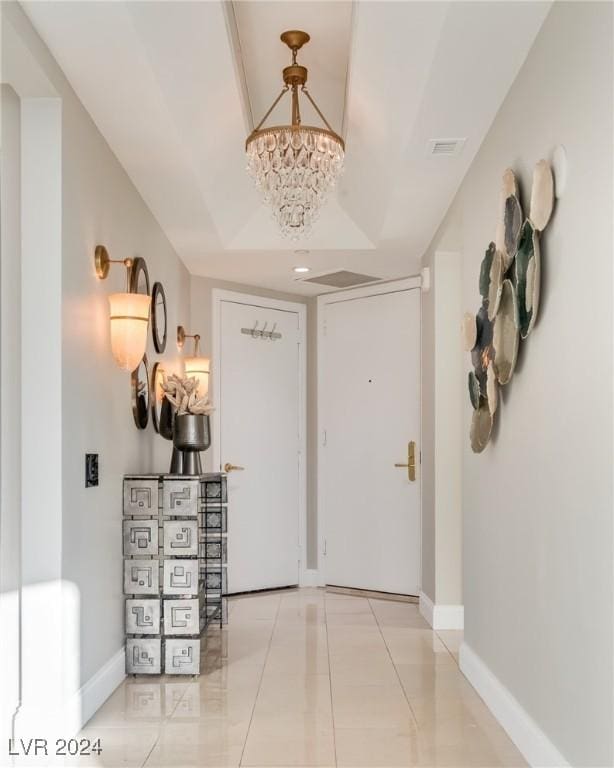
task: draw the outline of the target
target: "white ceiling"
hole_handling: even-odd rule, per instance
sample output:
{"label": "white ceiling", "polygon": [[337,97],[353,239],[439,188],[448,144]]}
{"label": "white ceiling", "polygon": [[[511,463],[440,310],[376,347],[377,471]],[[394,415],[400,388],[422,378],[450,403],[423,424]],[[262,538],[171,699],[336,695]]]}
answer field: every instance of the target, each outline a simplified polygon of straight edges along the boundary
{"label": "white ceiling", "polygon": [[[317,2],[318,12],[314,14],[314,2],[273,0],[269,2],[234,2],[227,5],[230,23],[235,23],[237,28],[240,60],[247,86],[248,102],[254,125],[258,124],[282,88],[282,68],[291,64],[291,52],[279,39],[279,34],[288,29],[306,29],[313,39],[298,52],[298,61],[309,69],[308,89],[331,124],[337,131],[341,130],[344,114],[345,94],[352,29],[352,3],[348,1]],[[287,95],[269,117],[267,124],[274,125],[288,122],[290,101]],[[320,125],[320,120],[307,100],[301,100],[302,123]]]}
{"label": "white ceiling", "polygon": [[[23,2],[24,9],[59,63],[79,97],[192,273],[304,294],[320,293],[319,287],[298,282],[290,268],[300,262],[311,266],[314,274],[345,268],[388,279],[413,274],[528,52],[551,4],[547,2],[354,2],[246,0],[242,2],[54,2]],[[247,132],[260,120],[281,89],[281,69],[291,58],[278,36],[288,28],[306,29],[313,38],[298,56],[309,69],[309,89],[329,121],[346,139],[345,171],[336,193],[330,198],[310,238],[293,244],[282,238],[245,172],[244,143]],[[455,157],[434,157],[427,152],[430,138],[467,138],[462,153]],[[272,118],[289,119],[289,101],[278,106]],[[320,123],[306,106],[303,121]],[[295,249],[309,249],[309,255],[295,255]]]}

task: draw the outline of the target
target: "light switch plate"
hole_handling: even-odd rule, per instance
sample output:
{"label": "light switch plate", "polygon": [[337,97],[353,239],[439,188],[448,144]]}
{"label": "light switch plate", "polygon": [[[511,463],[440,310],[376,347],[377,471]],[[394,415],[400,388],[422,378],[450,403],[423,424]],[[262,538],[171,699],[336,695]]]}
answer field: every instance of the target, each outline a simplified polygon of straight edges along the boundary
{"label": "light switch plate", "polygon": [[99,486],[99,463],[98,461],[99,457],[97,453],[92,454],[90,453],[85,453],[85,487]]}

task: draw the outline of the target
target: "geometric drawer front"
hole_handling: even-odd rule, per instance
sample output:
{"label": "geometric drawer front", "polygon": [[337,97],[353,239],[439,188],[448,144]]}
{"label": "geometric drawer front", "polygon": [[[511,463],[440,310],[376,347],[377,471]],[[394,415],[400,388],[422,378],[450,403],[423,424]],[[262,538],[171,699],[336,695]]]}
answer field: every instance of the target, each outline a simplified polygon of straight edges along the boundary
{"label": "geometric drawer front", "polygon": [[164,554],[167,556],[189,556],[198,554],[198,526],[196,520],[183,520],[179,521],[174,520],[170,521],[164,521]]}
{"label": "geometric drawer front", "polygon": [[200,544],[199,551],[199,556],[206,560],[215,561],[223,563],[227,563],[227,538],[222,538],[212,539],[209,537],[205,542]]}
{"label": "geometric drawer front", "polygon": [[163,479],[163,514],[166,516],[174,515],[179,516],[196,517],[198,509],[198,480],[173,480]]}
{"label": "geometric drawer front", "polygon": [[165,595],[194,595],[198,594],[198,560],[194,559],[190,560],[184,560],[174,559],[164,561],[163,590]]}
{"label": "geometric drawer front", "polygon": [[123,492],[123,509],[124,515],[154,514],[158,515],[158,483],[157,479],[153,480],[141,479],[129,479],[124,479]]}
{"label": "geometric drawer front", "polygon": [[165,674],[184,674],[191,675],[198,674],[200,669],[200,640],[196,639],[178,639],[174,638],[165,640]]}
{"label": "geometric drawer front", "polygon": [[127,634],[159,634],[161,613],[159,599],[139,599],[127,599],[125,607],[126,611],[125,618],[125,630]]}
{"label": "geometric drawer front", "polygon": [[200,603],[196,597],[192,599],[183,599],[171,600],[167,599],[163,601],[164,609],[164,635],[199,635],[200,623],[199,611]]}
{"label": "geometric drawer front", "polygon": [[126,560],[124,563],[124,593],[128,595],[157,595],[159,590],[159,564],[158,560]]}
{"label": "geometric drawer front", "polygon": [[205,589],[207,593],[216,593],[225,594],[227,591],[227,573],[225,567],[219,568],[214,568],[208,567],[205,569],[201,568],[201,573],[204,577]]}
{"label": "geometric drawer front", "polygon": [[159,674],[161,670],[161,641],[159,638],[155,639],[132,639],[128,638],[126,641],[126,674]]}
{"label": "geometric drawer front", "polygon": [[205,529],[209,531],[214,531],[222,533],[227,533],[227,506],[222,506],[218,508],[208,509],[203,513],[204,517],[203,524]]}
{"label": "geometric drawer front", "polygon": [[[148,677],[126,687],[126,713],[128,717],[157,719],[179,712],[181,716],[198,717],[200,687],[195,684],[193,700],[188,701],[186,694],[186,677],[200,674],[201,635],[210,625],[226,623],[228,615],[226,562],[228,518],[226,477],[214,472],[197,476],[128,474],[123,479],[123,520],[125,651],[126,674]],[[165,673],[170,676],[164,685],[155,684],[155,676]],[[227,643],[227,635],[219,632],[219,642]]]}
{"label": "geometric drawer front", "polygon": [[227,493],[226,478],[224,476],[218,480],[212,481],[202,481],[203,493],[203,499],[205,503],[218,502],[226,503],[227,499]]}
{"label": "geometric drawer front", "polygon": [[123,525],[123,547],[125,556],[136,555],[158,555],[158,520],[124,520]]}

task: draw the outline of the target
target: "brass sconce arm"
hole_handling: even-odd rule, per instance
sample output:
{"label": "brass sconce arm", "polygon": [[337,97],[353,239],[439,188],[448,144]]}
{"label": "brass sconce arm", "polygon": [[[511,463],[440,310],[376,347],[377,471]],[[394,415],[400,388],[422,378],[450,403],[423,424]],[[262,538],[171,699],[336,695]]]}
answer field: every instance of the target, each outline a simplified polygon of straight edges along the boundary
{"label": "brass sconce arm", "polygon": [[177,346],[180,350],[184,348],[186,338],[194,338],[194,356],[198,356],[200,353],[200,334],[188,334],[183,326],[179,325],[177,328]]}
{"label": "brass sconce arm", "polygon": [[106,279],[109,273],[111,264],[120,263],[126,267],[127,272],[126,276],[127,286],[126,291],[129,292],[130,272],[133,265],[133,260],[129,258],[123,259],[111,259],[105,246],[101,245],[97,245],[95,249],[95,269],[97,277],[102,280]]}

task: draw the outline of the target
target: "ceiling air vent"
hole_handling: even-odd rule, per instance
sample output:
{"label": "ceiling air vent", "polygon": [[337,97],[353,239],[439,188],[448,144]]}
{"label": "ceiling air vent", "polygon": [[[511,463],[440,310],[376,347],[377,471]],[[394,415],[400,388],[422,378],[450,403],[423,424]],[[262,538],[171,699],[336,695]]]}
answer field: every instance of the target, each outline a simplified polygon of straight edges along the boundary
{"label": "ceiling air vent", "polygon": [[334,272],[306,279],[301,282],[306,282],[338,288],[347,288],[379,281],[381,278],[366,275],[344,270]]}
{"label": "ceiling air vent", "polygon": [[429,141],[429,154],[441,156],[458,156],[463,149],[466,139],[462,138],[457,139],[433,139]]}

